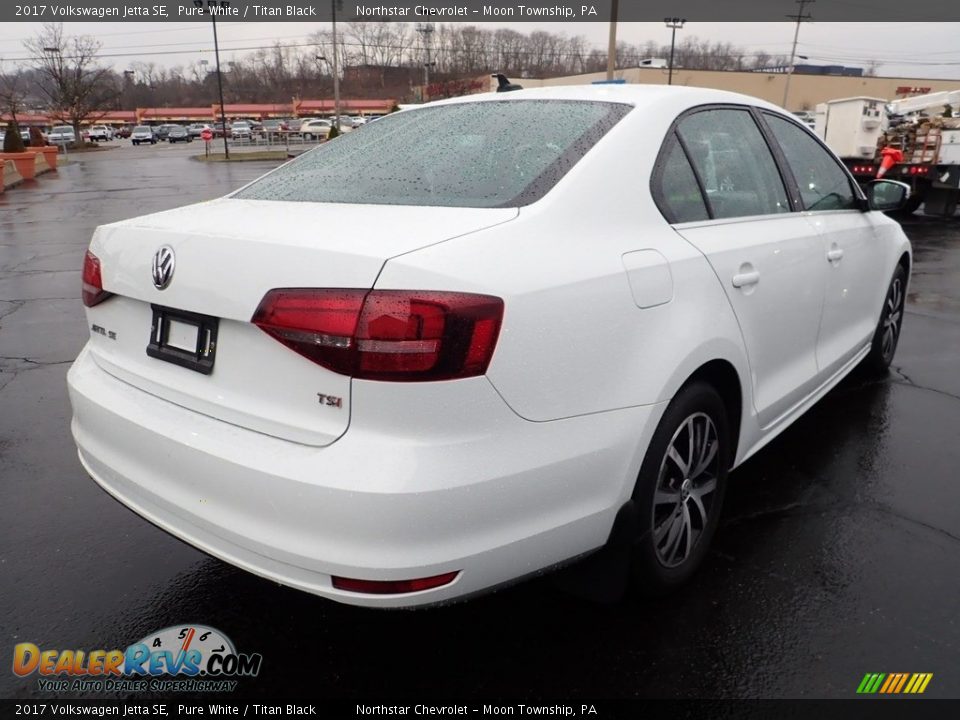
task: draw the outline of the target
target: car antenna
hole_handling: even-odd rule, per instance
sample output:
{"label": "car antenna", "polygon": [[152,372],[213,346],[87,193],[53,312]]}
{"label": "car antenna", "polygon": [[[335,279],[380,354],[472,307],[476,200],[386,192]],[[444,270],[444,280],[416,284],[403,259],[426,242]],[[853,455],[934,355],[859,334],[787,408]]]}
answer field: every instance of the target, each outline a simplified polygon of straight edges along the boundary
{"label": "car antenna", "polygon": [[498,82],[498,86],[495,92],[505,92],[523,89],[521,85],[510,82],[508,78],[503,73],[495,73],[490,76],[497,78]]}

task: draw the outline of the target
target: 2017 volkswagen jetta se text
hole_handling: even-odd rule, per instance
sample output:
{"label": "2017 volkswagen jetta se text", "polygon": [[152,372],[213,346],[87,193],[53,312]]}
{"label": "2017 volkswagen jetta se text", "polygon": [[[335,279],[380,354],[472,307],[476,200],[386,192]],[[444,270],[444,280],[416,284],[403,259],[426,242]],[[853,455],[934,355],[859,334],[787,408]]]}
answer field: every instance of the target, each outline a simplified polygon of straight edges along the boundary
{"label": "2017 volkswagen jetta se text", "polygon": [[902,184],[881,180],[864,194],[834,155],[788,113],[751,97],[693,88],[607,86],[539,89],[452,99],[395,114],[309,152],[222,199],[106,225],[95,230],[83,268],[83,294],[91,336],[69,373],[74,435],[84,467],[106,491],[156,525],[218,558],[283,584],[359,606],[415,606],[471,595],[587,555],[617,538],[631,549],[631,574],[639,587],[663,592],[688,579],[704,558],[717,525],[729,471],[762,448],[860,363],[885,370],[897,346],[911,261],[910,246],[898,224],[879,211],[898,208],[908,192]]}

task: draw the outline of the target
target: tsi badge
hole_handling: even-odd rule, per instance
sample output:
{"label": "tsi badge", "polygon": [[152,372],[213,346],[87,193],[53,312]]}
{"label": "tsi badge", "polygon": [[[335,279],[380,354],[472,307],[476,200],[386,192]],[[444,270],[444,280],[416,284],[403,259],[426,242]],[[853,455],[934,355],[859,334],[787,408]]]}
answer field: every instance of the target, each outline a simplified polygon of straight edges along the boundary
{"label": "tsi badge", "polygon": [[151,268],[154,287],[160,290],[164,290],[169,286],[172,279],[175,268],[175,255],[173,249],[168,245],[164,245],[155,252]]}
{"label": "tsi badge", "polygon": [[43,649],[32,643],[20,643],[14,646],[13,672],[22,678],[37,672],[39,691],[188,691],[232,691],[237,684],[235,677],[256,677],[261,669],[262,657],[259,653],[247,654],[239,653],[230,639],[218,630],[204,625],[184,625],[169,627],[151,634],[121,650],[115,649],[73,650]]}

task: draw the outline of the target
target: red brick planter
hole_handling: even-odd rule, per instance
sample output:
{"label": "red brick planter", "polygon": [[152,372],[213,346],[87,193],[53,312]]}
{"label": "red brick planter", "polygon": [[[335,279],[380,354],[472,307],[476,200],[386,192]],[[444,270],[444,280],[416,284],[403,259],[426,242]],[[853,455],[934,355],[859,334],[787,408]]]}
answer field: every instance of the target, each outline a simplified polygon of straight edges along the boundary
{"label": "red brick planter", "polygon": [[36,154],[31,152],[13,153],[4,153],[0,152],[0,161],[7,160],[12,160],[18,172],[24,180],[31,180],[35,178],[36,170]]}
{"label": "red brick planter", "polygon": [[52,146],[36,147],[28,146],[25,151],[35,154],[42,154],[45,156],[47,163],[51,170],[56,170],[59,150],[58,146]]}

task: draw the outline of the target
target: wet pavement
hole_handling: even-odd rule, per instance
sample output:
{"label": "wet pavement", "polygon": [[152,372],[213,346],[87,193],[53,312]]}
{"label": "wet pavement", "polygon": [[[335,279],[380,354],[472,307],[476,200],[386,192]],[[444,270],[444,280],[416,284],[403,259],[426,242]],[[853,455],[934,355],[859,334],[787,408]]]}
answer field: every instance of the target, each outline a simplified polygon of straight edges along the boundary
{"label": "wet pavement", "polygon": [[[218,627],[244,652],[260,652],[265,660],[259,678],[241,682],[238,696],[310,694],[314,697],[429,698],[726,697],[851,697],[865,672],[933,672],[927,697],[960,697],[960,235],[960,222],[914,216],[904,223],[916,253],[910,301],[895,370],[882,380],[850,377],[784,434],[733,474],[723,523],[705,568],[687,588],[668,599],[603,606],[560,592],[549,576],[456,606],[412,612],[375,611],[346,607],[268,582],[206,556],[167,535],[112,500],[84,475],[70,438],[65,373],[87,336],[79,294],[80,259],[95,225],[223,194],[272,167],[261,163],[208,166],[185,159],[196,148],[119,148],[89,155],[58,173],[0,196],[0,668],[7,667],[15,642],[60,648],[121,648],[157,629],[190,622]],[[37,691],[35,675],[23,681],[0,669],[0,697],[51,697]]]}

